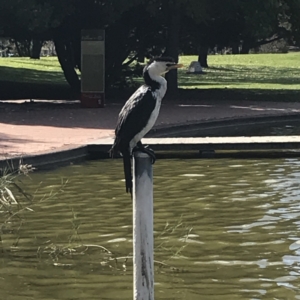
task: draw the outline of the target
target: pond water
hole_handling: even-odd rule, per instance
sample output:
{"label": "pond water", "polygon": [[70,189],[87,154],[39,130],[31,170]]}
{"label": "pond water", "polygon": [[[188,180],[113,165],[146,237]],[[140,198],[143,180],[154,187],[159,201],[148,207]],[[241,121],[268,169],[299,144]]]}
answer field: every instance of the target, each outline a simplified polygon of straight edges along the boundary
{"label": "pond water", "polygon": [[[229,299],[300,299],[300,160],[296,158],[282,159],[170,159],[158,160],[154,166],[155,181],[154,185],[155,272],[155,299]],[[23,179],[23,184],[29,193],[35,193],[33,204],[29,205],[32,210],[25,210],[20,220],[9,225],[15,228],[2,234],[2,249],[0,263],[0,279],[1,299],[15,300],[34,299],[44,300],[65,299],[132,299],[132,207],[130,197],[124,193],[124,186],[121,160],[86,161],[83,165],[74,165],[45,173],[37,172]],[[100,247],[105,247],[110,253]]]}

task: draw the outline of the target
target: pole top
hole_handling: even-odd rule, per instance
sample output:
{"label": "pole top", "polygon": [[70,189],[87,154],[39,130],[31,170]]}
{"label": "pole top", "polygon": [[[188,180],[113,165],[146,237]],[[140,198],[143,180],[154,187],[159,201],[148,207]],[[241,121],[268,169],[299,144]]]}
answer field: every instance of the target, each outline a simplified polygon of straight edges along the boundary
{"label": "pole top", "polygon": [[134,151],[133,155],[135,156],[133,157],[142,158],[150,158],[150,156],[146,153],[139,151]]}

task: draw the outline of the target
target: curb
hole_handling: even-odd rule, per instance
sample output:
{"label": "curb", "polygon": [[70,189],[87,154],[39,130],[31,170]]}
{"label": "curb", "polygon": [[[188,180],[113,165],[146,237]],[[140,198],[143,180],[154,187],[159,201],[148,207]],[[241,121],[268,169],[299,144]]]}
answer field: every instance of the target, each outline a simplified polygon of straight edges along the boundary
{"label": "curb", "polygon": [[56,149],[55,151],[51,152],[44,153],[32,155],[28,155],[10,158],[4,160],[0,160],[0,173],[6,170],[18,170],[20,162],[24,165],[31,165],[36,168],[40,170],[47,170],[52,169],[56,167],[69,165],[69,164],[86,160],[89,156],[88,145],[84,146],[78,146],[74,148],[70,148]]}

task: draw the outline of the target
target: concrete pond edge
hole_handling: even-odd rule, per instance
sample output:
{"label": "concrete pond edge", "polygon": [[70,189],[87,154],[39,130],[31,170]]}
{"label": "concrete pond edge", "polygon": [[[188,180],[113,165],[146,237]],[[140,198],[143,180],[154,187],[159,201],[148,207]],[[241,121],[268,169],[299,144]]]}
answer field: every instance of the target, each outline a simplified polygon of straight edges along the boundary
{"label": "concrete pond edge", "polygon": [[[18,170],[20,164],[27,165],[31,165],[39,170],[46,170],[64,166],[95,158],[107,158],[109,154],[95,155],[93,149],[93,143],[81,146],[75,145],[68,147],[59,148],[52,151],[30,155],[18,156],[0,160],[0,173],[13,170]],[[266,116],[245,117],[220,119],[216,120],[209,120],[192,122],[181,124],[165,125],[154,129],[149,133],[147,137],[171,137],[181,132],[184,132],[202,129],[210,129],[227,126],[235,126],[255,123],[255,124],[268,122],[269,123],[275,123],[279,121],[281,122],[285,120],[300,120],[300,113],[290,113],[290,114]]]}

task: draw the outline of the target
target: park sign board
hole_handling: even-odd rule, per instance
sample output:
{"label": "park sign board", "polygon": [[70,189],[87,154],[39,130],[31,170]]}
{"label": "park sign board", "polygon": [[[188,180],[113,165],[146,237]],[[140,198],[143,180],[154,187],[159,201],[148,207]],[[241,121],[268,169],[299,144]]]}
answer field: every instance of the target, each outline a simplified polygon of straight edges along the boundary
{"label": "park sign board", "polygon": [[82,30],[81,35],[81,103],[83,107],[104,107],[105,85],[105,30],[93,29],[95,30]]}

